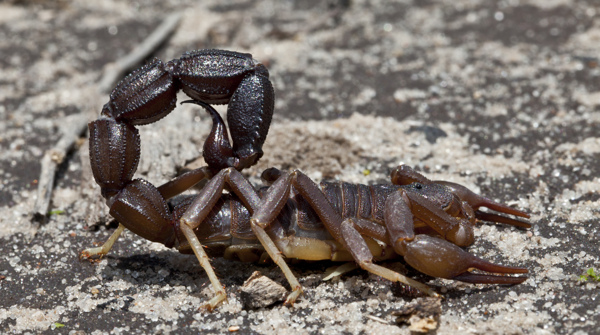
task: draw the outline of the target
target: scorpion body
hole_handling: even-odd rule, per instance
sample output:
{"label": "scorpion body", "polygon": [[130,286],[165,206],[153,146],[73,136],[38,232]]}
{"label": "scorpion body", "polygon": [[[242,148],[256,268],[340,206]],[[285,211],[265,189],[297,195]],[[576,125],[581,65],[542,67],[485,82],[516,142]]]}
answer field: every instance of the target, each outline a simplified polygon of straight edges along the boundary
{"label": "scorpion body", "polygon": [[[530,227],[525,222],[498,214],[478,211],[478,207],[486,207],[497,212],[529,218],[526,213],[498,203],[474,193],[461,185],[442,181],[432,181],[406,166],[400,166],[392,172],[391,184],[366,186],[343,183],[323,183],[319,186],[300,171],[285,173],[272,169],[265,171],[262,178],[272,185],[258,192],[234,167],[225,168],[213,175],[208,168],[202,168],[183,175],[158,188],[143,186],[150,183],[135,180],[120,192],[124,194],[111,203],[111,213],[120,223],[119,227],[102,247],[83,250],[82,257],[106,254],[125,227],[146,239],[164,244],[185,253],[194,253],[209,276],[216,294],[206,307],[213,308],[225,299],[225,293],[211,267],[203,246],[216,253],[251,261],[260,258],[264,250],[282,270],[293,290],[285,302],[292,304],[302,292],[302,288],[282,256],[310,260],[328,259],[356,261],[361,268],[390,280],[403,283],[430,295],[438,295],[426,285],[374,263],[379,259],[400,256],[415,269],[428,275],[474,283],[515,284],[523,282],[527,277],[508,276],[504,274],[527,273],[526,269],[493,264],[472,255],[462,249],[474,242],[473,229],[478,219],[503,223],[523,227]],[[227,137],[227,131],[218,113],[208,103],[192,100],[212,114],[213,127],[207,142],[220,142]],[[202,178],[211,178],[198,195],[190,197],[182,196],[169,207],[165,199],[181,193]],[[470,272],[475,269],[486,273]]]}
{"label": "scorpion body", "polygon": [[[289,197],[275,220],[271,222],[266,231],[286,258],[308,260],[353,261],[352,255],[342,244],[335,240],[310,204],[292,187]],[[250,224],[252,214],[239,198],[235,194],[225,193],[219,199],[201,225],[194,230],[210,256],[252,262],[256,262],[265,258],[264,249],[252,231]],[[382,184],[368,185],[323,181],[318,185],[333,209],[344,219],[355,219],[367,221],[385,228],[385,203],[388,197],[399,189],[416,193],[423,197],[445,195],[441,192],[451,192],[441,183],[427,189],[414,184],[404,185]],[[363,235],[375,261],[379,261],[399,257],[391,245],[387,232],[381,230],[376,236]],[[174,199],[171,206],[177,221],[194,201],[196,196],[190,195]],[[416,234],[439,235],[424,221],[415,216],[414,225]],[[498,221],[520,227],[526,228],[530,225],[522,221],[497,215]],[[273,176],[282,176],[282,171],[272,168],[263,172],[263,178],[271,183]],[[495,278],[510,284],[524,281],[526,277],[502,277]],[[193,253],[186,242],[175,247],[180,253]],[[268,191],[268,187],[262,187],[257,193],[263,197]],[[411,168],[402,165],[399,169],[415,173]],[[473,223],[480,217],[475,214],[472,218]],[[487,212],[476,212],[484,215],[495,215]],[[510,213],[516,213],[515,209],[510,208]],[[466,246],[473,242],[470,237]],[[495,221],[490,216],[489,221]]]}
{"label": "scorpion body", "polygon": [[[285,257],[307,260],[353,261],[352,257],[344,247],[333,238],[309,203],[294,191],[277,217],[265,230]],[[194,231],[209,255],[215,257],[221,257],[249,262],[255,262],[265,258],[265,249],[253,233],[250,224],[252,214],[235,194],[225,193],[219,199],[201,225]],[[367,220],[373,220],[381,224],[381,208],[377,208],[377,200],[371,198],[375,196],[384,197],[397,187],[390,185],[374,185],[370,186],[344,183],[321,182],[320,186],[322,190],[330,191],[328,199],[333,204],[339,204],[342,200],[338,195],[342,194],[357,196],[357,203],[343,206],[344,217],[357,217]],[[196,196],[182,196],[172,200],[172,206],[175,220],[179,220],[194,201]],[[376,243],[374,239],[368,239],[369,247],[377,261],[397,256],[393,250],[382,243]],[[180,253],[192,253],[189,244],[185,243],[174,246]],[[280,171],[273,168],[265,171],[263,175],[276,173],[280,175]],[[258,190],[258,195],[264,195],[269,189],[265,187]],[[361,189],[363,197],[355,191]],[[368,215],[371,211],[375,215]]]}

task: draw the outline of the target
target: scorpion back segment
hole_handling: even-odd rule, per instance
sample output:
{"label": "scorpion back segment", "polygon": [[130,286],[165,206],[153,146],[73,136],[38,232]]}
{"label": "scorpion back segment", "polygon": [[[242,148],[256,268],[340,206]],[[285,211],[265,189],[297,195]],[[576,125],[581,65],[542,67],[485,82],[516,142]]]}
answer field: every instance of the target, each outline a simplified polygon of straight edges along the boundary
{"label": "scorpion back segment", "polygon": [[[273,185],[263,193],[262,199],[238,172],[230,168],[219,172],[204,188],[199,195],[180,199],[171,212],[163,199],[180,192],[190,183],[184,180],[207,176],[205,168],[190,172],[158,188],[151,197],[132,197],[138,201],[134,206],[139,209],[140,221],[124,220],[116,231],[102,247],[83,250],[82,256],[103,255],[108,251],[125,227],[148,239],[153,235],[163,235],[162,244],[175,247],[185,253],[194,252],[207,272],[217,294],[207,305],[210,309],[224,299],[225,295],[209,264],[200,242],[215,253],[248,261],[257,260],[264,251],[281,267],[293,290],[286,302],[293,303],[302,292],[302,288],[279,253],[287,257],[311,260],[331,259],[336,261],[355,260],[365,269],[388,279],[401,282],[433,295],[433,291],[425,285],[372,263],[377,260],[403,255],[407,262],[421,272],[434,276],[476,283],[516,284],[524,281],[527,277],[513,277],[494,274],[527,273],[526,269],[501,266],[487,262],[469,254],[456,245],[470,245],[473,239],[472,228],[477,218],[489,219],[472,210],[481,206],[524,217],[528,214],[484,198],[459,185],[442,182],[432,182],[408,167],[400,166],[392,174],[393,185],[380,185],[368,186],[343,183],[321,183],[320,188],[298,170],[288,175],[274,169],[265,170],[262,177]],[[194,102],[204,107],[212,114],[214,123],[210,137],[218,137],[222,130],[222,120],[210,106],[201,102]],[[525,227],[530,226],[522,221],[495,214],[491,218],[503,218],[495,221]],[[159,216],[153,210],[157,202],[164,208]],[[470,272],[470,268],[475,268],[492,274],[479,274]],[[221,194],[227,184],[234,195]],[[116,205],[115,212],[116,216],[123,209]]]}

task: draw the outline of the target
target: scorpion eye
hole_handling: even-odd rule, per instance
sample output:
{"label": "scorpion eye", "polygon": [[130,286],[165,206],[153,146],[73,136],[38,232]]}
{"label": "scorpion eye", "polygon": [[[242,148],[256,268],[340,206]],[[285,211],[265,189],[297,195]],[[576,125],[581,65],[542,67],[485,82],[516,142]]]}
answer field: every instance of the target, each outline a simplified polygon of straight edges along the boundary
{"label": "scorpion eye", "polygon": [[419,190],[423,188],[423,185],[420,183],[414,183],[413,185],[415,189]]}

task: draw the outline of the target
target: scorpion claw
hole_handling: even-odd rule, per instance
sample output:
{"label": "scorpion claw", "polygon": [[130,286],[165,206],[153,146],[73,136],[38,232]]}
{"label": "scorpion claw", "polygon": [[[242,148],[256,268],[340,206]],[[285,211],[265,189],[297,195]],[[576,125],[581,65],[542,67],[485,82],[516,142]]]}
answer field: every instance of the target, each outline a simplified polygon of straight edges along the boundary
{"label": "scorpion claw", "polygon": [[529,272],[523,268],[505,266],[491,263],[468,253],[461,248],[445,240],[427,235],[417,235],[413,241],[400,243],[404,243],[406,250],[404,257],[407,263],[419,271],[431,276],[468,282],[473,283],[496,284],[515,284],[523,282],[528,277],[512,277],[493,275],[488,275],[471,273],[470,269],[475,269],[491,273],[509,274],[524,273]]}
{"label": "scorpion claw", "polygon": [[518,227],[525,228],[531,228],[531,224],[520,220],[507,217],[488,212],[484,212],[477,210],[475,212],[475,217],[480,220],[501,223],[511,225]]}
{"label": "scorpion claw", "polygon": [[501,216],[494,214],[477,211],[477,209],[481,207],[485,207],[500,213],[508,214],[520,217],[527,218],[531,216],[525,212],[508,206],[494,201],[488,198],[475,193],[464,186],[454,183],[446,181],[434,181],[437,183],[447,187],[462,200],[467,202],[472,209],[476,210],[476,216],[479,219],[489,221],[504,223],[521,227],[528,228],[531,226],[527,223],[522,221]]}
{"label": "scorpion claw", "polygon": [[523,276],[521,277],[516,277],[495,275],[491,275],[475,274],[470,272],[466,272],[457,276],[451,279],[468,283],[479,284],[491,284],[508,285],[512,285],[519,284],[525,281],[528,277]]}

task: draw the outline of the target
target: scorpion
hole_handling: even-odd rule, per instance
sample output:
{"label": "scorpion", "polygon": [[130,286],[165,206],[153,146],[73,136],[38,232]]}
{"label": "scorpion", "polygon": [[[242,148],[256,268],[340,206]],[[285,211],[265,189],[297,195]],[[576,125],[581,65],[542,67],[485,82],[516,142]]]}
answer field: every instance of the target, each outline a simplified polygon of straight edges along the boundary
{"label": "scorpion", "polygon": [[[138,161],[123,156],[134,146],[139,158],[139,139],[126,127],[130,133],[116,131],[102,136],[91,136],[90,152],[106,149],[102,155],[90,155],[95,177],[110,208],[110,213],[119,223],[119,227],[102,246],[82,251],[81,257],[102,256],[108,252],[125,228],[146,239],[176,248],[183,253],[194,253],[207,275],[216,294],[204,306],[212,310],[226,299],[226,294],[211,266],[204,245],[212,255],[218,254],[243,260],[256,260],[258,253],[265,252],[281,269],[292,289],[285,302],[292,305],[302,293],[302,287],[282,257],[310,260],[330,259],[335,261],[354,260],[365,270],[395,282],[399,282],[436,297],[436,292],[426,285],[375,263],[379,259],[402,256],[409,265],[427,275],[473,283],[500,284],[517,284],[527,280],[525,276],[515,277],[502,274],[528,273],[527,269],[494,264],[472,255],[461,249],[474,243],[473,229],[477,220],[493,221],[527,228],[529,224],[520,220],[478,209],[482,206],[497,212],[527,218],[528,214],[478,195],[461,185],[443,181],[432,181],[405,165],[392,170],[391,184],[365,186],[342,183],[322,183],[318,185],[300,171],[285,173],[275,169],[268,169],[261,175],[271,186],[257,191],[239,171],[248,165],[249,159],[231,147],[224,122],[208,101],[195,99],[183,102],[200,105],[211,115],[213,126],[204,146],[205,154],[214,156],[207,166],[186,173],[157,188],[142,179],[130,180]],[[170,205],[166,201],[182,193],[203,179],[209,180],[196,196],[178,196]],[[255,141],[253,159],[260,159],[260,139]],[[122,155],[108,163],[102,161],[113,155]],[[115,137],[125,138],[128,142],[117,142]],[[120,170],[116,177],[107,172]],[[473,268],[490,274],[474,273]],[[129,125],[123,121],[117,125]],[[119,188],[110,188],[119,183]]]}

